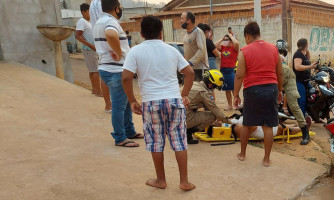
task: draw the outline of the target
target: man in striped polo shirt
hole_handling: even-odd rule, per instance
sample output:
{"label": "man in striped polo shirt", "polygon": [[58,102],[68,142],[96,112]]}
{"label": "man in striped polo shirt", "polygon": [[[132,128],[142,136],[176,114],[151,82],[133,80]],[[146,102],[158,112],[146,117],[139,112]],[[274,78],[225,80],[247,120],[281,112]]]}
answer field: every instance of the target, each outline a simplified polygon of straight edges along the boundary
{"label": "man in striped polo shirt", "polygon": [[100,17],[96,23],[94,29],[94,36],[96,49],[99,56],[99,64],[98,69],[101,77],[108,86],[110,92],[112,103],[112,123],[114,131],[111,133],[117,146],[130,147],[137,147],[140,145],[128,139],[134,139],[143,138],[143,134],[136,133],[132,120],[132,113],[131,108],[127,100],[127,97],[123,89],[121,80],[123,71],[122,67],[126,56],[130,48],[128,44],[127,38],[125,33],[120,25],[119,19],[122,17],[122,9],[118,0],[101,0],[103,14]]}

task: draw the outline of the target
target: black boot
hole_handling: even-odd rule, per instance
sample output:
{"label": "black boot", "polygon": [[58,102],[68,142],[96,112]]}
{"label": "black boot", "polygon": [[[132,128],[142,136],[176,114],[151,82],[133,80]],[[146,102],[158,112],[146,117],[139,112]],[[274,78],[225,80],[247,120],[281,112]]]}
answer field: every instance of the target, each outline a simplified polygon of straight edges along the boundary
{"label": "black boot", "polygon": [[309,131],[306,125],[305,127],[303,127],[301,128],[302,132],[302,139],[300,143],[300,145],[307,145],[309,142],[310,138],[309,133]]}
{"label": "black boot", "polygon": [[197,140],[192,138],[194,137],[192,136],[194,133],[199,131],[197,127],[193,127],[189,129],[187,129],[187,143],[190,144],[197,144],[200,142]]}

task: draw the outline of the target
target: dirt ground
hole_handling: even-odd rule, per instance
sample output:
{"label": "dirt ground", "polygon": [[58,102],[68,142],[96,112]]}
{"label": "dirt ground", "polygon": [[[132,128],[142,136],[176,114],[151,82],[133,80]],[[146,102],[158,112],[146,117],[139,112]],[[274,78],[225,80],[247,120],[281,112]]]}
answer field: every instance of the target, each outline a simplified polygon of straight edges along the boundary
{"label": "dirt ground", "polygon": [[[318,133],[312,137],[312,141],[310,143],[307,147],[299,145],[300,139],[291,139],[292,144],[286,144],[288,143],[279,144],[277,140],[273,146],[273,151],[295,157],[301,158],[308,161],[317,163],[323,165],[327,168],[331,168],[331,164],[334,159],[333,153],[331,154],[329,145],[328,140],[329,137],[327,131],[323,128],[322,124],[313,123],[311,131]],[[304,193],[302,193],[302,197],[299,199],[333,199],[334,194],[334,190],[331,189],[334,187],[334,180],[331,176],[323,179],[312,189]],[[72,54],[71,57],[72,66],[74,74],[75,82],[78,85],[88,89],[91,89],[90,83],[87,75],[88,71],[85,67],[82,55],[80,54]],[[223,92],[216,92],[217,103],[220,108],[223,109],[227,106],[226,98]],[[136,96],[140,98],[139,95],[139,90],[137,81],[135,79],[134,84],[134,89]],[[255,147],[263,148],[263,142],[250,142],[250,145],[257,146]],[[237,111],[230,111],[225,113],[230,116]],[[296,122],[293,121],[287,121],[288,124],[292,124]]]}
{"label": "dirt ground", "polygon": [[[115,147],[114,142],[110,134],[112,127],[110,121],[110,115],[103,112],[103,99],[93,96],[88,90],[23,65],[8,63],[0,63],[0,116],[1,137],[0,142],[0,199],[78,199],[82,200],[95,199],[275,199],[294,199],[302,194],[318,195],[318,188],[304,192],[305,188],[312,186],[316,183],[315,179],[323,177],[328,173],[327,159],[322,155],[327,153],[325,140],[318,136],[325,136],[325,132],[318,129],[321,133],[314,137],[313,141],[323,141],[316,146],[309,145],[302,147],[298,144],[299,140],[294,140],[292,145],[282,146],[292,152],[307,152],[304,159],[298,154],[292,156],[283,152],[273,152],[271,156],[272,166],[265,169],[261,164],[263,150],[257,145],[249,145],[246,162],[237,161],[236,155],[240,147],[238,143],[233,145],[212,147],[207,142],[201,142],[197,145],[189,146],[188,153],[189,176],[191,181],[197,185],[196,190],[189,192],[183,192],[178,189],[178,172],[174,154],[167,143],[165,154],[165,162],[168,185],[166,190],[151,188],[145,185],[146,179],[154,177],[154,169],[150,155],[145,149],[143,140],[138,141],[141,147],[133,149]],[[142,118],[134,114],[133,118],[137,131],[142,130]],[[224,107],[224,94],[217,94],[219,106]],[[82,59],[78,66],[81,70],[85,69]],[[330,187],[319,187],[321,193]],[[309,159],[309,151],[315,153],[310,157],[318,159]],[[333,182],[325,182],[323,186],[327,186]]]}

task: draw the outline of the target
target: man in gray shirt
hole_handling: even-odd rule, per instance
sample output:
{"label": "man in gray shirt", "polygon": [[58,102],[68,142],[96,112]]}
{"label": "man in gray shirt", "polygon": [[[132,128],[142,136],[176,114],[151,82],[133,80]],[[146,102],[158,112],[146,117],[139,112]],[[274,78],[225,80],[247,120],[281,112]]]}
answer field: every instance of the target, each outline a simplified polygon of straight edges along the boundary
{"label": "man in gray shirt", "polygon": [[207,52],[206,47],[206,39],[205,35],[202,30],[196,27],[195,24],[195,15],[190,12],[186,12],[181,15],[181,20],[180,20],[182,28],[187,30],[187,32],[184,37],[183,41],[184,47],[184,55],[186,60],[187,60],[194,70],[195,74],[195,81],[202,81],[202,76],[203,72],[209,69]]}

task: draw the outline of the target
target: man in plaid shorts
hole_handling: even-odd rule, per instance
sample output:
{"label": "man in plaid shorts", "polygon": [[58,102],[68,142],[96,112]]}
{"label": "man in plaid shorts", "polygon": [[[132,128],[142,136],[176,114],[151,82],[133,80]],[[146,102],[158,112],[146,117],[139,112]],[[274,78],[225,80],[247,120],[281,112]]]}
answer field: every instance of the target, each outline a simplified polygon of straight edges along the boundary
{"label": "man in plaid shorts", "polygon": [[[185,107],[189,105],[188,95],[194,79],[194,72],[182,55],[174,48],[166,44],[162,40],[162,23],[158,18],[151,16],[147,16],[142,19],[141,26],[141,33],[145,40],[143,43],[132,48],[126,58],[123,68],[122,81],[125,92],[131,105],[131,108],[134,113],[143,116],[143,126],[146,145],[146,150],[151,152],[155,167],[157,178],[148,180],[146,184],[150,186],[163,189],[167,186],[165,177],[164,166],[164,153],[165,139],[167,134],[172,149],[175,153],[179,168],[180,176],[180,189],[188,191],[196,188],[192,183],[188,182],[187,165],[187,151],[186,120]],[[142,108],[134,96],[132,83],[135,72],[138,76],[139,85],[142,98]],[[183,91],[180,93],[177,77],[177,70],[185,75]]]}

